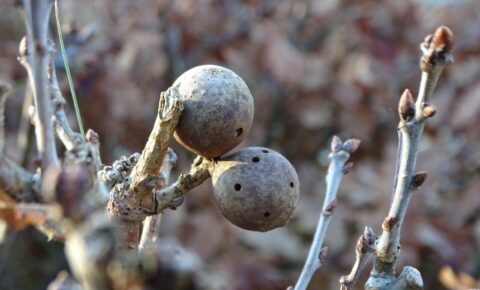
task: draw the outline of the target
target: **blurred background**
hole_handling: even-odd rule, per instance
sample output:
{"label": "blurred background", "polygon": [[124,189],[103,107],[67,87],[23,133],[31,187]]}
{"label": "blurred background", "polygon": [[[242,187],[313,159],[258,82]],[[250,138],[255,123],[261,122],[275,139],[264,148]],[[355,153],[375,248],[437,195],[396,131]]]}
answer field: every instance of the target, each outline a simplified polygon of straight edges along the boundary
{"label": "blurred background", "polygon": [[[455,34],[454,62],[441,76],[433,101],[438,110],[436,116],[428,121],[416,168],[429,172],[425,185],[413,195],[402,232],[402,249],[397,271],[405,265],[415,266],[421,271],[426,289],[467,289],[480,287],[480,103],[480,1],[454,0],[407,1],[317,0],[196,0],[85,1],[61,0],[60,5],[66,44],[85,126],[100,133],[103,162],[108,165],[123,155],[142,150],[154,122],[160,92],[167,89],[182,72],[199,64],[218,64],[233,70],[244,79],[254,96],[256,113],[252,129],[242,146],[266,146],[284,154],[298,170],[301,183],[301,194],[295,216],[286,227],[266,233],[250,232],[237,228],[224,219],[213,201],[210,181],[188,194],[185,203],[175,211],[166,211],[163,220],[162,237],[176,237],[184,247],[198,255],[215,274],[233,289],[244,290],[284,289],[295,282],[303,266],[317,221],[323,198],[330,140],[334,134],[344,139],[357,138],[363,140],[360,149],[353,156],[354,170],[344,178],[339,193],[339,203],[325,243],[329,248],[326,261],[311,283],[310,289],[337,289],[340,276],[348,273],[354,262],[355,242],[367,224],[381,234],[381,222],[388,212],[397,142],[397,102],[402,91],[408,87],[415,96],[419,82],[419,43],[439,25],[448,25]],[[16,60],[18,43],[24,33],[22,12],[12,1],[0,1],[0,78],[12,84],[14,92],[7,105],[7,155],[31,169],[34,159],[33,131],[27,120],[29,102],[26,71]],[[33,228],[13,233],[2,225],[3,240],[0,246],[0,289],[44,289],[60,269],[68,269],[61,242],[50,242]],[[180,158],[172,178],[189,167],[194,156],[172,140],[172,146]],[[58,54],[58,73],[66,100],[70,98],[62,62]],[[370,270],[368,266],[359,285],[360,290]],[[52,16],[51,31],[56,40],[56,28]],[[75,125],[72,105],[67,108]]]}

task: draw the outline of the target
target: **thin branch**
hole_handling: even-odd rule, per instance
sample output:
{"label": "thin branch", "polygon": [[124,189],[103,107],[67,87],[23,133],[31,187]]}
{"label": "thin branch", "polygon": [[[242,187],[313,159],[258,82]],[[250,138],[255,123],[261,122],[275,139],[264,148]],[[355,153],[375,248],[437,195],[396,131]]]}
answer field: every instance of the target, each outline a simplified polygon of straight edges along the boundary
{"label": "thin branch", "polygon": [[67,150],[71,150],[83,142],[82,135],[72,130],[69,124],[64,108],[66,103],[65,99],[62,94],[61,90],[58,84],[58,80],[56,74],[54,59],[55,54],[56,50],[53,41],[50,40],[48,44],[49,44],[50,52],[48,72],[50,89],[52,102],[54,110],[54,118],[55,130],[59,138],[65,146]]}
{"label": "thin branch", "polygon": [[401,229],[412,192],[422,184],[426,177],[425,173],[414,174],[418,148],[427,118],[433,116],[432,107],[429,103],[438,79],[445,66],[454,60],[450,53],[453,43],[453,33],[447,28],[442,26],[438,28],[433,36],[428,36],[421,45],[423,56],[420,62],[420,67],[422,74],[419,92],[416,102],[413,104],[413,98],[408,90],[403,93],[399,103],[399,113],[400,117],[399,130],[400,143],[397,164],[397,169],[393,200],[388,215],[385,219],[382,226],[383,231],[377,246],[375,266],[366,285],[366,289],[382,289],[392,286],[395,281],[395,263],[398,257],[400,246],[400,237]]}
{"label": "thin branch", "polygon": [[0,150],[1,154],[3,154],[5,150],[5,140],[6,142],[5,135],[5,111],[6,101],[11,92],[11,88],[9,84],[2,81],[0,81]]}
{"label": "thin branch", "polygon": [[[156,214],[158,215],[147,216],[143,224],[142,233],[140,240],[139,247],[140,252],[144,250],[147,245],[155,243],[159,235],[161,220],[161,214]],[[168,184],[170,175],[172,168],[176,165],[177,157],[173,149],[169,148],[163,162],[160,172],[160,176],[162,180],[160,186],[164,187]]]}
{"label": "thin branch", "polygon": [[34,175],[30,172],[24,169],[5,156],[5,134],[4,130],[5,122],[5,109],[6,101],[10,93],[11,87],[6,83],[0,81],[0,187],[11,197],[17,201],[30,202],[37,200],[37,195],[34,189],[34,181],[35,183]]}
{"label": "thin branch", "polygon": [[52,7],[52,0],[24,0],[23,2],[25,11],[26,37],[21,43],[20,48],[20,61],[27,70],[34,94],[35,112],[35,130],[38,150],[42,161],[41,167],[44,171],[49,165],[58,166],[59,164],[53,131],[52,117],[52,108],[49,91],[48,80],[48,64],[49,58],[47,41],[49,17]]}
{"label": "thin branch", "polygon": [[180,116],[183,110],[183,102],[177,95],[175,91],[170,88],[166,91],[161,93],[158,112],[153,129],[138,162],[132,170],[131,179],[131,187],[135,193],[134,198],[141,199],[150,194],[152,187],[146,185],[145,180],[149,179],[153,176],[158,176],[164,157],[167,152],[169,142],[178,122]]}
{"label": "thin branch", "polygon": [[210,177],[210,172],[212,171],[213,165],[212,161],[210,161],[199,156],[194,161],[189,172],[188,173],[184,172],[180,175],[176,182],[163,189],[154,191],[154,198],[156,206],[154,213],[161,213],[164,209],[169,208],[175,209],[181,202],[184,194],[201,184]]}
{"label": "thin branch", "polygon": [[377,238],[373,231],[370,227],[365,227],[364,233],[360,236],[357,242],[356,249],[356,258],[355,263],[350,273],[346,276],[342,276],[340,280],[340,290],[351,290],[358,280],[371,255],[374,251],[375,242]]}
{"label": "thin branch", "polygon": [[350,156],[350,154],[357,150],[360,141],[355,139],[351,139],[343,143],[338,137],[334,136],[331,145],[331,152],[330,157],[331,161],[326,179],[327,188],[322,210],[316,230],[308,256],[302,272],[294,289],[297,290],[305,290],[314,274],[321,266],[320,254],[327,230],[331,220],[337,201],[336,197],[341,180],[345,173],[351,170],[353,164],[346,164],[346,163]]}

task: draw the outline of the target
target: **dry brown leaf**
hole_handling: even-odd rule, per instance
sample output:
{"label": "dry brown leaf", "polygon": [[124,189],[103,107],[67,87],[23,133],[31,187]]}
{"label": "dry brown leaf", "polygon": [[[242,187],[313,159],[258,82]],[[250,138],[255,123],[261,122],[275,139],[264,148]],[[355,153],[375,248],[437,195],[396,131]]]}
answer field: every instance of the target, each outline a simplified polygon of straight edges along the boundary
{"label": "dry brown leaf", "polygon": [[9,226],[13,229],[17,230],[21,230],[25,228],[30,225],[41,226],[44,224],[47,219],[56,218],[60,218],[60,211],[57,207],[49,205],[34,204],[18,203],[20,204],[6,205],[0,206],[0,218],[6,221]]}

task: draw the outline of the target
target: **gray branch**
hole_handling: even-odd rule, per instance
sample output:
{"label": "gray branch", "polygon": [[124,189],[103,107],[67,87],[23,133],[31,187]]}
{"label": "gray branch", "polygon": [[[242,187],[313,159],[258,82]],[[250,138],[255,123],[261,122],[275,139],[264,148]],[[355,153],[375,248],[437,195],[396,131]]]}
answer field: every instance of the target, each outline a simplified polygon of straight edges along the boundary
{"label": "gray branch", "polygon": [[26,37],[20,44],[20,61],[27,70],[34,94],[35,112],[34,122],[37,145],[42,162],[41,168],[44,170],[51,165],[58,167],[59,163],[53,130],[52,117],[52,107],[49,90],[48,71],[48,67],[49,57],[47,39],[49,18],[52,7],[52,0],[24,0],[23,4],[25,11]]}
{"label": "gray branch", "polygon": [[[161,220],[161,213],[156,215],[148,216],[144,221],[139,246],[139,251],[141,252],[150,244],[154,244],[156,241],[159,235]],[[170,175],[172,168],[176,165],[177,157],[173,149],[169,148],[163,161],[162,166],[160,170],[160,176],[162,180],[160,186],[164,187],[168,184]]]}
{"label": "gray branch", "polygon": [[55,128],[57,135],[64,145],[67,150],[71,150],[83,142],[82,136],[78,133],[73,130],[70,126],[64,109],[66,103],[65,99],[62,94],[61,90],[59,86],[55,68],[54,57],[56,51],[54,43],[50,40],[48,43],[50,52],[49,61],[48,73],[49,79],[49,84],[54,112],[53,117]]}
{"label": "gray branch", "polygon": [[303,269],[294,290],[305,290],[315,272],[321,267],[322,247],[326,234],[329,225],[336,205],[336,197],[341,180],[345,173],[351,170],[352,164],[346,164],[346,163],[350,156],[358,147],[360,142],[359,140],[351,139],[342,144],[341,140],[338,137],[334,136],[331,146],[331,152],[330,156],[331,161],[326,178],[327,189],[322,209],[309,253]]}
{"label": "gray branch", "polygon": [[415,104],[409,90],[405,91],[399,101],[399,113],[400,117],[399,130],[399,153],[397,159],[396,173],[394,185],[394,195],[389,212],[382,225],[383,232],[379,239],[376,251],[376,259],[374,268],[365,286],[369,290],[390,289],[394,285],[400,285],[395,277],[395,265],[399,254],[401,230],[412,192],[425,181],[426,173],[422,172],[414,174],[418,149],[426,120],[435,114],[435,109],[429,103],[439,77],[445,66],[453,61],[450,51],[453,44],[453,34],[447,27],[441,27],[436,30],[435,35],[427,37],[421,47],[423,54],[420,63],[422,74],[418,96]]}
{"label": "gray branch", "polygon": [[377,238],[372,229],[366,226],[364,232],[360,237],[357,242],[356,249],[356,258],[355,263],[350,273],[346,276],[342,276],[340,280],[340,290],[351,290],[358,280],[362,271],[365,267],[371,255],[375,249],[375,242]]}

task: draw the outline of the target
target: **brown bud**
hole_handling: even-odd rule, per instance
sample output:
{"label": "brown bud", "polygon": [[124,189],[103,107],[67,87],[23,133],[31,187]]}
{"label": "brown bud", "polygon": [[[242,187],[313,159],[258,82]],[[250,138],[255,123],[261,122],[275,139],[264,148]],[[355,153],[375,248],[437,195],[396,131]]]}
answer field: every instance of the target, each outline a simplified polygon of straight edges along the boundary
{"label": "brown bud", "polygon": [[341,148],[342,144],[342,143],[341,139],[337,136],[335,136],[337,135],[333,136],[331,143],[331,150],[332,152],[336,152]]}
{"label": "brown bud", "polygon": [[353,162],[349,162],[345,164],[342,170],[343,174],[345,175],[349,173],[353,168],[354,163]]}
{"label": "brown bud", "polygon": [[323,215],[328,216],[332,215],[337,205],[337,200],[335,197],[327,206],[323,211]]}
{"label": "brown bud", "polygon": [[411,120],[414,117],[415,113],[415,105],[414,100],[412,95],[408,89],[405,89],[405,90],[402,94],[399,102],[398,109],[400,117],[402,120],[407,122]]}
{"label": "brown bud", "polygon": [[418,172],[412,177],[411,186],[414,189],[416,189],[423,185],[427,177],[427,172]]}
{"label": "brown bud", "polygon": [[99,143],[99,137],[98,133],[97,133],[91,129],[88,129],[86,133],[86,138],[90,143],[97,144]]}
{"label": "brown bud", "polygon": [[436,107],[433,105],[427,104],[429,105],[425,105],[422,111],[422,113],[425,118],[429,118],[433,117],[436,113]]}
{"label": "brown bud", "polygon": [[454,42],[454,37],[453,33],[448,27],[444,26],[441,26],[436,29],[432,41],[432,43],[434,47],[437,51],[442,51],[446,53],[450,52],[453,46]]}
{"label": "brown bud", "polygon": [[387,216],[384,220],[383,225],[382,223],[382,228],[386,231],[390,231],[396,223],[397,222],[397,218],[389,216]]}
{"label": "brown bud", "polygon": [[348,139],[343,145],[344,150],[351,154],[355,152],[358,149],[361,142],[361,140],[357,139]]}

